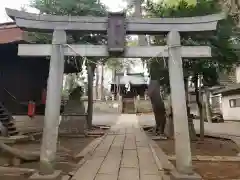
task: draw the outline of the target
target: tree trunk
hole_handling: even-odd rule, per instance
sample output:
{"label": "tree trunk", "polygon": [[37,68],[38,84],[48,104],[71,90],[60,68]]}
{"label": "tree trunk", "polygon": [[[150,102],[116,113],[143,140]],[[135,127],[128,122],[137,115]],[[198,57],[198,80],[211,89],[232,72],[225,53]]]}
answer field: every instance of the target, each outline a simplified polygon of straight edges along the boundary
{"label": "tree trunk", "polygon": [[191,115],[189,104],[189,98],[188,94],[189,96],[188,87],[188,77],[184,77],[185,92],[186,98],[187,115],[188,117],[189,133],[190,138],[193,142],[194,141],[197,139],[196,134],[196,133],[193,122],[193,117]]}
{"label": "tree trunk", "polygon": [[100,99],[103,100],[104,98],[104,93],[103,95],[104,91],[103,93],[104,89],[104,65],[101,65],[101,84],[100,95]]}
{"label": "tree trunk", "polygon": [[206,118],[208,122],[212,122],[212,113],[210,103],[209,101],[210,97],[210,93],[207,87],[205,87],[204,90],[204,101],[206,113]]}
{"label": "tree trunk", "polygon": [[194,82],[195,90],[196,98],[196,102],[198,107],[200,119],[200,139],[203,140],[204,138],[204,109],[202,104],[201,83],[199,81],[199,76],[197,75],[195,75]]}
{"label": "tree trunk", "polygon": [[166,115],[167,118],[165,130],[165,134],[166,134],[168,138],[173,138],[174,136],[174,130],[173,115],[172,109],[171,98],[171,94],[170,96],[169,94],[168,99],[166,103],[167,110]]}
{"label": "tree trunk", "polygon": [[93,110],[93,78],[94,68],[90,65],[88,65],[88,93],[87,91],[88,97],[88,104],[87,115],[88,113],[87,118],[87,128],[90,129],[92,128],[92,124]]}
{"label": "tree trunk", "polygon": [[154,113],[156,125],[156,130],[160,132],[162,134],[164,134],[164,132],[166,121],[166,113],[164,103],[162,98],[160,94],[160,85],[158,81],[159,80],[150,80],[150,83],[148,89],[149,96],[151,101],[152,107]]}
{"label": "tree trunk", "polygon": [[97,65],[95,69],[96,75],[95,89],[95,99],[99,99],[99,95],[98,91],[99,87],[99,66]]}
{"label": "tree trunk", "polygon": [[73,90],[75,79],[73,75],[74,74],[69,74],[68,77],[68,81],[67,79],[68,83],[68,91],[71,92]]}

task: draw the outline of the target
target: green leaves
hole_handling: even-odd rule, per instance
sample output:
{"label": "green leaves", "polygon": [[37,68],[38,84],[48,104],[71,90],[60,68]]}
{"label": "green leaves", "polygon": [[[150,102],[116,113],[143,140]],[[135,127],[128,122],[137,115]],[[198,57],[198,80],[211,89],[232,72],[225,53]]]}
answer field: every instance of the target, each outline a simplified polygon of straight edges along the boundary
{"label": "green leaves", "polygon": [[[31,5],[33,7],[39,10],[41,14],[61,15],[78,16],[106,16],[107,12],[107,8],[97,0],[32,0]],[[97,34],[81,33],[71,33],[73,34],[68,34],[68,42],[71,43],[80,43],[87,44],[85,43],[94,44],[102,44],[106,38]],[[35,36],[35,40],[36,42],[43,41],[40,43],[47,43],[51,42],[51,35],[36,33],[30,35],[33,37]]]}
{"label": "green leaves", "polygon": [[[234,23],[234,19],[230,16],[225,20],[222,20],[218,25],[217,31],[211,34],[198,33],[182,36],[182,45],[194,46],[199,45],[208,45],[212,48],[213,56],[212,58],[202,59],[184,59],[183,63],[185,76],[191,76],[195,74],[203,75],[204,81],[206,85],[211,86],[217,84],[218,76],[218,71],[227,71],[231,70],[234,65],[238,63],[238,57],[236,53],[232,48],[231,44],[231,40],[235,35],[233,30],[237,28]],[[186,0],[181,0],[177,3],[167,4],[168,1],[155,2],[148,0],[145,8],[148,17],[187,17],[200,16],[212,14],[221,12],[221,7],[217,0],[198,0],[198,3],[190,3]],[[157,71],[150,70],[151,74],[154,78],[158,77],[158,79],[168,79],[167,75],[163,73],[164,69],[161,64],[152,62],[149,66],[156,69],[158,65],[161,70]],[[155,39],[154,44],[157,45],[161,45],[165,44],[165,37],[161,36],[155,36],[154,39]]]}
{"label": "green leaves", "polygon": [[124,68],[123,61],[122,63],[123,59],[121,58],[109,58],[106,62],[107,67],[113,70],[121,70]]}
{"label": "green leaves", "polygon": [[179,0],[178,3],[168,5],[170,4],[166,3],[169,1],[161,1],[156,3],[150,0],[148,0],[145,7],[150,16],[161,17],[190,17],[195,16],[212,14],[221,11],[221,9],[217,1],[215,0],[197,0],[200,1],[196,4],[197,3],[191,3],[190,4],[188,0]]}
{"label": "green leaves", "polygon": [[[78,16],[106,16],[107,12],[107,8],[101,3],[99,3],[99,0],[31,0],[31,6],[39,10],[41,14],[59,15]],[[68,33],[68,38],[67,42],[70,44],[76,43],[79,44],[104,44],[106,41],[106,37],[98,34],[94,34],[78,32]],[[28,33],[29,38],[36,43],[40,43],[44,44],[47,43],[51,43],[52,39],[52,34],[40,33]],[[71,65],[72,67],[76,66],[80,66],[79,70],[81,71],[81,65],[83,61],[83,57],[76,57],[77,55],[72,57],[67,57],[67,64]],[[90,58],[89,62],[91,66],[95,67],[95,63],[100,59],[98,58]],[[72,68],[70,71],[74,72]]]}
{"label": "green leaves", "polygon": [[32,7],[36,8],[36,9],[40,10],[41,13],[51,14],[58,15],[63,15],[82,16],[90,15],[95,16],[105,16],[106,14],[106,7],[102,4],[97,1],[99,0],[32,0],[32,4],[31,2]]}

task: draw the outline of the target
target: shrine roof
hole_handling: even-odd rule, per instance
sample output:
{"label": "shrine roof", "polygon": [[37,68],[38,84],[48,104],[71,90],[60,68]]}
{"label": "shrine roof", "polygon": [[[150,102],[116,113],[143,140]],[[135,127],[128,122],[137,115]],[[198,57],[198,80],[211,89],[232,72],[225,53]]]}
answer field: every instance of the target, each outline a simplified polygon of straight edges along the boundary
{"label": "shrine roof", "polygon": [[[119,83],[120,84],[125,84],[130,83],[134,85],[143,85],[147,84],[147,82],[144,77],[143,73],[129,73],[125,76],[124,77],[124,73],[117,73],[116,76],[118,76],[120,78]],[[117,84],[117,82],[113,82],[112,84]]]}

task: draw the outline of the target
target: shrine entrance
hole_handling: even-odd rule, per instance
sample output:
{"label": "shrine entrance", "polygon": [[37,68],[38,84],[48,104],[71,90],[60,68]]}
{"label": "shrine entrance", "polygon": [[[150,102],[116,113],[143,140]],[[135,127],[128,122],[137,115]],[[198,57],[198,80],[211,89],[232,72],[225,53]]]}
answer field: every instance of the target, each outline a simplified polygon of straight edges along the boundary
{"label": "shrine entrance", "polygon": [[145,96],[145,93],[148,87],[147,82],[145,78],[143,73],[116,73],[113,83],[111,85],[111,91],[114,95],[116,99],[120,97],[118,96],[121,96],[122,102],[122,113],[129,113],[131,114],[136,113],[135,103],[137,98],[142,98],[142,100]]}
{"label": "shrine entrance", "polygon": [[[54,169],[53,162],[55,158],[58,132],[60,110],[62,81],[63,81],[64,60],[64,56],[74,56],[78,55],[84,57],[113,57],[140,58],[163,57],[168,58],[168,64],[170,80],[172,106],[173,108],[173,116],[175,135],[176,167],[179,173],[188,174],[192,174],[192,164],[188,124],[186,101],[183,76],[182,62],[182,58],[202,58],[211,57],[211,48],[207,46],[181,46],[181,42],[180,33],[184,34],[191,32],[211,31],[216,30],[218,21],[224,18],[221,14],[212,15],[203,17],[179,18],[151,18],[147,19],[141,18],[126,18],[124,13],[109,13],[109,16],[104,18],[98,17],[74,17],[43,15],[31,14],[14,10],[7,9],[7,14],[14,19],[19,27],[29,31],[47,32],[53,33],[52,44],[20,44],[19,47],[18,55],[23,56],[51,56],[46,105],[43,138],[41,152],[41,168],[42,174],[53,173]],[[108,38],[107,46],[101,45],[68,45],[66,31],[81,31],[107,34]],[[147,46],[125,47],[125,35],[128,34],[147,34],[151,35],[162,34],[167,34],[167,46]],[[89,121],[92,115],[89,115]]]}

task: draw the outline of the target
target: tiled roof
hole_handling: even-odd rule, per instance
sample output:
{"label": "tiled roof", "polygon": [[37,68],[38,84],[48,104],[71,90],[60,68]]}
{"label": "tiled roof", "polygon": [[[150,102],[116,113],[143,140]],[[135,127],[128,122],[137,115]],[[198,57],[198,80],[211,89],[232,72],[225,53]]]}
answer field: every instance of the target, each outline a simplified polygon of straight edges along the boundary
{"label": "tiled roof", "polygon": [[24,33],[25,35],[24,31],[23,31],[19,28],[18,28],[14,22],[7,22],[9,23],[4,23],[0,24],[0,44],[4,44],[13,42],[18,41],[23,41],[24,39]]}

